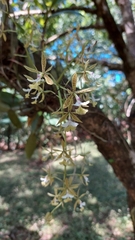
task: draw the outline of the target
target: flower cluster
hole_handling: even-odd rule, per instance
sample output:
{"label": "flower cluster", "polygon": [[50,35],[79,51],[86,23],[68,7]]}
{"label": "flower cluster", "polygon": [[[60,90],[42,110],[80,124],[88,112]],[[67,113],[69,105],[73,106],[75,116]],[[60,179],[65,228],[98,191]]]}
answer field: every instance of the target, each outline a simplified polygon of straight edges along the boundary
{"label": "flower cluster", "polygon": [[[31,72],[36,73],[37,77],[34,79],[26,74],[25,76],[29,83],[27,89],[23,89],[25,93],[25,97],[27,98],[31,97],[32,101],[32,104],[43,102],[46,93],[49,93],[45,89],[45,83],[50,85],[55,84],[56,88],[54,88],[58,90],[58,96],[60,104],[60,109],[52,114],[60,116],[57,126],[58,132],[61,137],[61,147],[51,149],[50,155],[46,155],[53,161],[57,161],[63,169],[62,174],[59,172],[54,172],[51,168],[43,170],[47,173],[40,178],[41,184],[45,187],[53,185],[54,190],[54,194],[48,192],[48,194],[52,199],[51,204],[54,208],[52,212],[48,212],[45,217],[46,222],[50,222],[52,219],[52,213],[59,207],[69,202],[74,202],[74,211],[77,208],[83,211],[86,204],[85,202],[81,200],[85,195],[86,193],[80,195],[79,192],[82,184],[87,186],[89,182],[89,175],[85,171],[85,163],[83,163],[82,169],[80,173],[75,173],[78,166],[76,159],[78,155],[76,150],[69,148],[67,144],[66,137],[66,131],[74,131],[80,123],[82,124],[81,116],[86,114],[88,111],[89,104],[97,105],[92,93],[97,87],[91,87],[83,89],[77,90],[78,73],[74,73],[71,79],[71,86],[65,88],[59,84],[56,80],[54,80],[50,73],[51,68],[46,70],[46,58],[42,52],[41,61],[42,70],[40,73],[36,68],[32,68],[25,66],[26,69]],[[99,78],[99,76],[97,77],[92,73],[88,67],[88,62],[86,62],[84,66],[84,71],[80,73],[82,74],[82,79],[87,80],[89,74],[93,78]],[[73,173],[69,175],[68,171],[69,167],[73,169]],[[85,99],[85,94],[89,94],[92,96],[88,98],[90,99]],[[61,91],[64,91],[64,94],[61,94]],[[61,97],[64,96],[64,99]]]}
{"label": "flower cluster", "polygon": [[72,77],[71,84],[72,82],[72,90],[67,89],[67,98],[64,102],[62,108],[65,109],[66,109],[66,111],[62,111],[56,112],[56,114],[60,114],[63,116],[59,119],[58,124],[62,124],[60,126],[66,131],[74,131],[80,122],[81,124],[82,122],[78,117],[77,115],[83,115],[87,113],[88,111],[88,104],[90,103],[89,99],[88,101],[81,101],[80,94],[88,93],[93,91],[96,89],[93,87],[89,88],[80,90],[76,90],[77,81],[78,77],[76,72]]}
{"label": "flower cluster", "polygon": [[[83,198],[85,194],[79,195],[79,187],[81,183],[80,181],[79,183],[79,178],[84,178],[83,184],[87,185],[89,180],[88,179],[88,174],[83,173],[74,175],[75,176],[71,176],[66,173],[66,175],[63,181],[57,176],[54,176],[54,174],[50,172],[50,168],[48,171],[46,169],[46,174],[45,176],[40,178],[41,182],[42,185],[46,187],[49,185],[53,185],[52,184],[55,178],[60,181],[60,185],[62,185],[57,187],[55,185],[54,190],[54,194],[50,193],[47,194],[52,198],[51,203],[52,206],[55,206],[52,212],[53,214],[54,210],[61,206],[64,206],[65,203],[72,202],[74,199],[74,210],[76,210],[76,208],[80,209],[80,211],[83,211],[86,204],[86,203],[81,200],[82,196]],[[46,216],[46,222],[49,222],[48,215],[50,213],[47,213]],[[74,183],[74,177],[76,177],[76,182],[78,183]],[[77,178],[78,176],[78,180]]]}
{"label": "flower cluster", "polygon": [[38,102],[42,102],[44,99],[44,94],[43,85],[45,81],[43,77],[42,77],[40,73],[39,74],[38,72],[37,77],[36,79],[33,79],[29,76],[27,76],[27,80],[32,83],[30,85],[29,83],[29,88],[27,89],[23,89],[24,92],[26,92],[25,97],[25,98],[29,98],[30,96],[30,92],[31,94],[31,95],[35,95],[35,96],[30,98],[35,101],[32,102],[32,104],[36,104],[40,96],[41,96],[41,100]]}
{"label": "flower cluster", "polygon": [[[35,101],[32,101],[32,104],[36,104],[39,100],[39,103],[44,101],[45,95],[45,90],[44,92],[45,83],[49,85],[53,85],[54,83],[52,79],[52,77],[50,73],[48,72],[51,70],[52,66],[46,70],[46,59],[43,53],[42,54],[41,60],[42,72],[38,71],[35,66],[35,68],[31,68],[27,66],[24,66],[27,70],[31,72],[36,74],[37,75],[36,79],[34,79],[31,77],[27,75],[24,75],[30,83],[28,86],[30,87],[26,89],[23,89],[24,92],[26,92],[25,97],[25,98],[29,98],[30,96],[30,94],[35,96],[30,98]],[[40,97],[40,101],[39,99]]]}

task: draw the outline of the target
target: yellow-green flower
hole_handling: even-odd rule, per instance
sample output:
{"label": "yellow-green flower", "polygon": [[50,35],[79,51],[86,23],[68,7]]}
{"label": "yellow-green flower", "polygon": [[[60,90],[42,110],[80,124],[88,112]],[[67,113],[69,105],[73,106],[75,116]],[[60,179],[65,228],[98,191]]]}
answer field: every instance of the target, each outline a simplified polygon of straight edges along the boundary
{"label": "yellow-green flower", "polygon": [[76,114],[81,115],[85,115],[88,111],[89,110],[82,108],[80,105],[75,111]]}

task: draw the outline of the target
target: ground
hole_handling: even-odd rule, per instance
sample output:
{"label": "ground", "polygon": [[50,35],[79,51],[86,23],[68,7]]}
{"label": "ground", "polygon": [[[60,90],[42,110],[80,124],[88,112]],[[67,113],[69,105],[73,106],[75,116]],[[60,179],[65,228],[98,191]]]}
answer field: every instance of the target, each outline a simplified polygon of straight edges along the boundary
{"label": "ground", "polygon": [[[27,160],[24,151],[16,150],[18,151],[6,152],[2,153],[0,159],[0,240],[63,240],[67,239],[74,240],[131,240],[133,236],[132,233],[132,226],[128,210],[126,199],[126,192],[123,186],[115,176],[110,166],[106,162],[96,149],[96,146],[92,143],[84,143],[81,148],[87,150],[89,149],[88,159],[90,166],[88,170],[89,176],[89,185],[87,189],[87,194],[84,199],[87,204],[83,213],[74,212],[72,209],[72,204],[67,206],[65,209],[60,208],[56,213],[54,219],[50,225],[46,225],[44,219],[45,213],[52,209],[51,207],[47,193],[51,191],[50,187],[44,188],[40,183],[40,177],[45,174],[41,168],[46,166],[44,161],[42,165],[37,161],[38,150],[34,157],[30,160]],[[56,164],[56,168],[60,167]]]}

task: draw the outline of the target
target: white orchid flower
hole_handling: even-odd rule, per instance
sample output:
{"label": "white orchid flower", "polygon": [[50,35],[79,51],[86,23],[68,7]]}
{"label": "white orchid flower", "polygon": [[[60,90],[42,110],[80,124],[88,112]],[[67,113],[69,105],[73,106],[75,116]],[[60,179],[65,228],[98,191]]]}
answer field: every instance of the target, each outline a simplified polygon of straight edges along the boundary
{"label": "white orchid flower", "polygon": [[71,199],[75,197],[67,191],[69,190],[67,190],[65,195],[61,197],[63,198],[61,199],[69,199],[70,198]]}
{"label": "white orchid flower", "polygon": [[32,83],[40,82],[44,82],[45,81],[43,77],[42,79],[42,75],[43,74],[39,73],[38,72],[37,77],[36,79],[32,79],[27,76],[27,80]]}
{"label": "white orchid flower", "polygon": [[39,91],[38,94],[36,96],[31,98],[32,99],[37,100],[41,94]]}
{"label": "white orchid flower", "polygon": [[81,209],[87,204],[85,202],[80,201],[80,207]]}
{"label": "white orchid flower", "polygon": [[30,89],[24,89],[23,87],[23,91],[26,92],[25,97],[25,98],[29,98],[30,94],[30,92],[33,90],[29,88]]}
{"label": "white orchid flower", "polygon": [[89,104],[89,101],[83,102],[81,102],[80,97],[76,95],[76,103],[72,105],[74,106],[81,107],[79,106],[88,107],[87,105]]}
{"label": "white orchid flower", "polygon": [[49,179],[47,175],[43,178],[43,177],[40,178],[41,182],[41,183],[45,184],[49,183]]}
{"label": "white orchid flower", "polygon": [[66,128],[70,126],[73,127],[77,127],[78,125],[78,123],[74,122],[69,118],[67,122],[63,124],[62,123],[62,127]]}
{"label": "white orchid flower", "polygon": [[84,175],[83,178],[84,176],[85,184],[87,185],[89,181],[89,178],[88,177]]}
{"label": "white orchid flower", "polygon": [[89,73],[91,78],[95,79],[95,80],[100,78],[101,76],[101,75],[93,73],[94,72],[88,71],[86,72]]}

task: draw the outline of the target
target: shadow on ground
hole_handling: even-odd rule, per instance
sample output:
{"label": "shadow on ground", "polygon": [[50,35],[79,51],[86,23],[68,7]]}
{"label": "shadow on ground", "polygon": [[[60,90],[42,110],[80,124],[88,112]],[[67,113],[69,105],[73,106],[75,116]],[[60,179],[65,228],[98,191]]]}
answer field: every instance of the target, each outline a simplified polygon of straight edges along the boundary
{"label": "shadow on ground", "polygon": [[[50,193],[50,187],[43,188],[40,183],[40,176],[44,174],[41,166],[37,165],[34,160],[26,160],[24,153],[19,151],[17,152],[10,152],[2,155],[0,163],[0,238],[11,231],[16,226],[22,226],[26,227],[30,230],[36,231],[38,235],[35,239],[30,236],[27,240],[62,240],[66,239],[75,240],[131,240],[132,232],[131,223],[128,215],[125,190],[104,160],[101,156],[93,156],[89,170],[89,188],[87,189],[88,193],[85,197],[85,201],[88,203],[83,213],[72,212],[72,206],[68,206],[64,209],[58,209],[56,218],[49,227],[45,225],[44,218],[45,213],[52,209],[49,203],[50,199],[47,194],[48,190]],[[20,238],[12,240],[23,240]]]}

